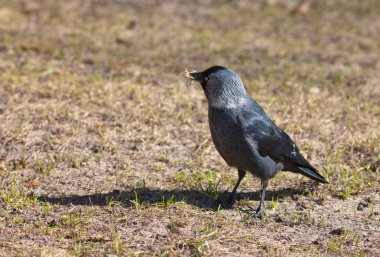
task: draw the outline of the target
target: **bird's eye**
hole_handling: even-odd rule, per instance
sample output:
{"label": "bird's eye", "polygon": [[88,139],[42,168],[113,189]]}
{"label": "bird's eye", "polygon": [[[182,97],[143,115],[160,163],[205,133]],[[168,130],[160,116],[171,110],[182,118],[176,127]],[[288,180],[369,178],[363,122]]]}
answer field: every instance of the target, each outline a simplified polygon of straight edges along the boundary
{"label": "bird's eye", "polygon": [[206,75],[204,78],[205,81],[208,81],[209,79]]}

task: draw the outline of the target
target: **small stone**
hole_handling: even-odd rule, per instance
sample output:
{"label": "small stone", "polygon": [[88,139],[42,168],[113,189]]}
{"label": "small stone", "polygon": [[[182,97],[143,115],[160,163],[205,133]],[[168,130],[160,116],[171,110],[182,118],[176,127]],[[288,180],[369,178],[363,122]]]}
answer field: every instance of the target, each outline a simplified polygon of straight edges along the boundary
{"label": "small stone", "polygon": [[369,206],[370,205],[366,202],[360,202],[357,207],[357,210],[360,211],[361,211],[365,208]]}
{"label": "small stone", "polygon": [[322,90],[318,87],[312,87],[311,89],[310,87],[310,92],[314,94],[319,94],[321,91]]}
{"label": "small stone", "polygon": [[20,209],[19,209],[16,207],[14,208],[10,211],[10,214],[19,214],[20,213]]}
{"label": "small stone", "polygon": [[273,220],[278,223],[282,223],[283,221],[283,219],[282,218],[278,216],[279,217],[277,217]]}
{"label": "small stone", "polygon": [[48,222],[48,226],[51,227],[53,227],[57,225],[57,221],[54,219],[52,219],[52,220]]}
{"label": "small stone", "polygon": [[336,228],[338,229],[334,229],[329,233],[332,235],[341,235],[347,231],[343,228]]}

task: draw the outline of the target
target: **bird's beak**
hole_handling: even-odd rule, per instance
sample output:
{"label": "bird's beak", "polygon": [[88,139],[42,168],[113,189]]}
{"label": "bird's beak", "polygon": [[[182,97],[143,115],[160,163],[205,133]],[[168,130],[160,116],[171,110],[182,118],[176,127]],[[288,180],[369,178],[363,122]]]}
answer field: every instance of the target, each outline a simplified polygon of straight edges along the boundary
{"label": "bird's beak", "polygon": [[201,84],[204,78],[203,75],[203,72],[193,72],[189,73],[189,77],[190,79],[200,82]]}

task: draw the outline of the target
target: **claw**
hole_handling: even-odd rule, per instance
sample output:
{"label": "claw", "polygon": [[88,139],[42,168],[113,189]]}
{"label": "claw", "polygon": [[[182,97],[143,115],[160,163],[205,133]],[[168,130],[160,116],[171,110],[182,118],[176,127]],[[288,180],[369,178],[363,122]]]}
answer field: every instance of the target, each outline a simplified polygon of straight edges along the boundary
{"label": "claw", "polygon": [[239,188],[240,183],[245,176],[246,175],[246,171],[242,170],[238,170],[238,174],[239,178],[234,188],[230,194],[228,198],[224,203],[224,205],[227,205],[228,207],[232,207],[236,200],[236,193],[238,186]]}
{"label": "claw", "polygon": [[264,205],[265,193],[268,182],[267,180],[262,180],[261,182],[262,186],[262,190],[261,195],[259,206],[256,211],[252,216],[254,217],[252,218],[258,218],[262,219],[264,213]]}
{"label": "claw", "polygon": [[257,218],[262,219],[265,213],[265,212],[264,208],[260,205],[259,207],[252,216],[253,218]]}

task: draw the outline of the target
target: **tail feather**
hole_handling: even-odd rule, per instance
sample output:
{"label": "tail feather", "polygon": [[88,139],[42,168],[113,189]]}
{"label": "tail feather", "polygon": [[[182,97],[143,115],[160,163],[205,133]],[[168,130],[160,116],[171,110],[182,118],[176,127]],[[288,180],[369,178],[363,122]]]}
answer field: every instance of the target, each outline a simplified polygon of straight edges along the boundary
{"label": "tail feather", "polygon": [[321,183],[328,183],[328,181],[322,176],[317,172],[317,170],[311,168],[303,167],[298,167],[299,169],[299,173],[312,179]]}

